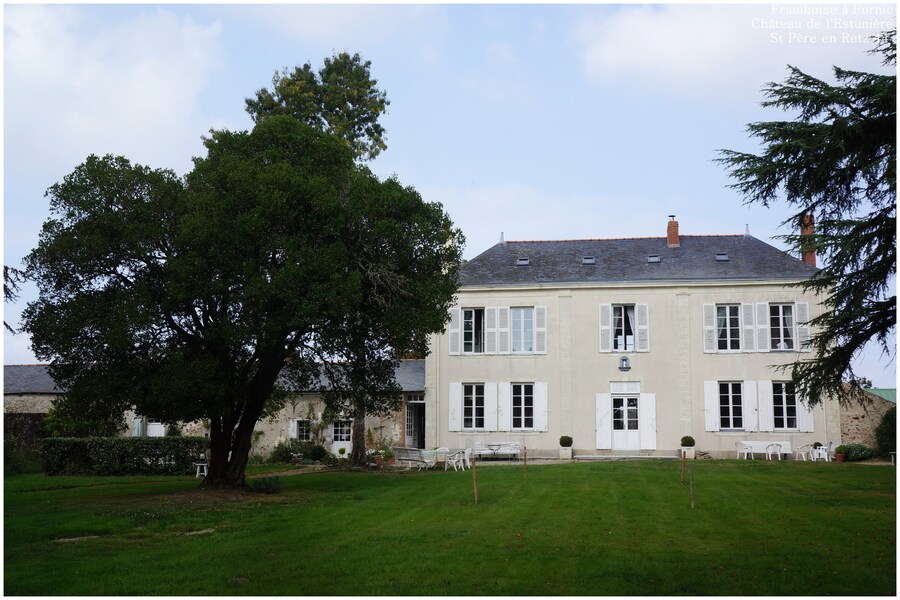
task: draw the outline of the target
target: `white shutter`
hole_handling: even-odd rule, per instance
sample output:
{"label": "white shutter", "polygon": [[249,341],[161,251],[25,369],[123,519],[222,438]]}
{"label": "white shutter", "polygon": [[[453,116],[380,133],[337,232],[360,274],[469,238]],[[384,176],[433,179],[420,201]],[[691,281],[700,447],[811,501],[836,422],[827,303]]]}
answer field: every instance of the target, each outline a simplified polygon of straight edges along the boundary
{"label": "white shutter", "polygon": [[449,390],[449,402],[448,427],[449,431],[461,431],[462,427],[463,388],[462,383],[451,383]]}
{"label": "white shutter", "polygon": [[805,400],[798,397],[797,400],[798,422],[798,428],[800,432],[814,432],[814,419],[812,409]]}
{"label": "white shutter", "polygon": [[534,337],[534,352],[537,354],[545,354],[547,351],[547,309],[543,306],[536,306],[534,309]]}
{"label": "white shutter", "polygon": [[297,419],[292,419],[289,421],[288,434],[289,439],[297,439]]}
{"label": "white shutter", "polygon": [[703,349],[704,353],[715,353],[717,349],[716,318],[716,312],[715,305],[711,304],[703,304]]}
{"label": "white shutter", "polygon": [[635,306],[636,328],[636,352],[649,352],[649,308],[647,304],[638,304]]}
{"label": "white shutter", "polygon": [[657,436],[656,405],[655,394],[651,393],[641,393],[639,400],[639,422],[641,450],[657,450]]}
{"label": "white shutter", "polygon": [[611,394],[606,394],[602,393],[596,395],[596,440],[598,449],[611,449],[612,443],[612,403]]}
{"label": "white shutter", "polygon": [[612,352],[612,309],[611,304],[600,304],[599,309],[599,352]]}
{"label": "white shutter", "polygon": [[510,431],[512,427],[512,386],[510,382],[502,382],[498,384],[498,410],[497,415],[499,431]]}
{"label": "white shutter", "polygon": [[547,382],[534,382],[534,430],[539,431],[546,432],[548,429],[549,414],[548,395],[548,386]]}
{"label": "white shutter", "polygon": [[719,394],[718,390],[719,386],[717,381],[704,381],[704,399],[705,425],[706,431],[716,432],[720,430],[719,407]]}
{"label": "white shutter", "polygon": [[487,382],[484,386],[485,420],[485,431],[498,431],[498,384]]}
{"label": "white shutter", "polygon": [[449,344],[449,355],[459,355],[461,352],[461,309],[458,307],[453,307],[450,311],[450,322],[448,330]]}
{"label": "white shutter", "polygon": [[510,354],[510,311],[509,307],[499,307],[497,310],[497,353],[502,354]]}
{"label": "white shutter", "polygon": [[744,381],[742,388],[742,403],[743,425],[744,430],[748,432],[760,431],[760,408],[759,387],[757,381]]}
{"label": "white shutter", "polygon": [[756,334],[754,308],[754,304],[743,304],[741,307],[741,316],[742,332],[741,347],[743,352],[756,352]]}
{"label": "white shutter", "polygon": [[485,354],[497,354],[497,340],[498,336],[497,319],[497,308],[487,307],[489,308],[485,308]]}
{"label": "white shutter", "polygon": [[760,380],[758,383],[758,394],[759,398],[758,402],[759,410],[759,431],[768,432],[774,431],[774,405],[773,382],[770,380]]}
{"label": "white shutter", "polygon": [[810,318],[809,311],[809,304],[805,302],[796,302],[796,317],[797,331],[798,351],[807,352],[811,351],[809,343],[811,334],[808,322]]}
{"label": "white shutter", "polygon": [[770,348],[769,317],[769,307],[768,303],[757,303],[756,308],[757,352],[768,352]]}

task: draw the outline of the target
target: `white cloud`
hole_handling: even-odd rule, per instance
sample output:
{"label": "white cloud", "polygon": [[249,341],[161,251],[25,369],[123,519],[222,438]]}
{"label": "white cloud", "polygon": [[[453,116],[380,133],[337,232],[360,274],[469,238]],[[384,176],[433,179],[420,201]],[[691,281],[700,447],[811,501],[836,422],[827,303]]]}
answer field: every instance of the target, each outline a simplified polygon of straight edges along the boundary
{"label": "white cloud", "polygon": [[[310,42],[327,46],[336,51],[354,51],[358,48],[371,45],[407,43],[418,45],[418,52],[410,57],[426,61],[435,60],[435,39],[441,37],[449,28],[443,7],[430,5],[405,5],[391,6],[371,4],[337,5],[311,4],[291,5],[278,5],[233,7],[232,9],[247,20],[258,23],[279,34],[305,42]],[[319,56],[308,58],[319,61]]]}
{"label": "white cloud", "polygon": [[[692,97],[704,97],[716,101],[726,97],[759,96],[758,91],[765,82],[784,79],[786,64],[792,64],[811,74],[826,78],[830,76],[832,65],[873,70],[881,63],[865,53],[873,44],[865,39],[883,29],[876,25],[896,23],[895,14],[877,15],[853,15],[854,5],[818,5],[811,10],[826,10],[835,14],[794,14],[790,11],[804,11],[804,5],[761,4],[748,6],[698,5],[627,6],[596,18],[581,21],[572,32],[586,76],[599,84],[620,80],[631,81]],[[835,36],[833,43],[824,36]]]}
{"label": "white cloud", "polygon": [[118,22],[90,22],[86,11],[71,6],[6,6],[5,23],[5,68],[7,168],[25,174],[52,172],[61,176],[90,154],[122,153],[136,162],[183,171],[190,167],[191,154],[199,152],[201,136],[209,127],[197,119],[198,99],[211,71],[219,66],[221,24],[202,25],[164,10],[145,11]]}

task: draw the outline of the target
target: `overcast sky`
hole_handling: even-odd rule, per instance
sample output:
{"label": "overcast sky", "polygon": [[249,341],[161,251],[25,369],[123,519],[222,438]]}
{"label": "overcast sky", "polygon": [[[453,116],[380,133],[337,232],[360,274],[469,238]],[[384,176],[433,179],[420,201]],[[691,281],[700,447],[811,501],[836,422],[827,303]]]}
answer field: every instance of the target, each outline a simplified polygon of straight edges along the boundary
{"label": "overcast sky", "polygon": [[[41,224],[50,216],[44,192],[91,154],[121,154],[135,162],[184,174],[203,149],[200,138],[212,128],[249,129],[252,125],[243,100],[271,81],[274,70],[311,62],[316,69],[333,52],[358,52],[372,63],[372,73],[392,103],[383,119],[389,148],[370,165],[382,178],[394,174],[429,200],[441,202],[467,238],[465,257],[473,257],[499,241],[502,232],[507,240],[663,236],[668,214],[677,214],[682,234],[751,234],[781,248],[779,224],[790,214],[785,206],[745,206],[721,166],[712,162],[720,148],[756,150],[744,131],[748,122],[786,118],[780,111],[760,108],[762,85],[785,78],[787,63],[830,80],[831,66],[885,72],[866,37],[896,25],[895,4],[763,4],[744,6],[704,5],[357,5],[353,6],[133,5],[5,5],[4,10],[4,264],[16,266],[36,243]],[[4,334],[4,364],[35,363],[26,334]],[[872,351],[859,370],[881,387],[895,387],[895,370]],[[27,286],[19,303],[5,306],[4,319],[16,326],[22,306],[36,294]]]}

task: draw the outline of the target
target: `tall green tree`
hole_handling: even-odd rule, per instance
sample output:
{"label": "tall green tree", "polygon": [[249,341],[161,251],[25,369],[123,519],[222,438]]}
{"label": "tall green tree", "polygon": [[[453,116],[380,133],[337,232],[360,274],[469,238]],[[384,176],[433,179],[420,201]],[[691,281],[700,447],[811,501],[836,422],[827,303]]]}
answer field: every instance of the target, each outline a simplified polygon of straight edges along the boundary
{"label": "tall green tree", "polygon": [[362,60],[359,54],[340,53],[324,60],[324,66],[315,73],[310,62],[291,70],[285,69],[274,74],[271,89],[261,88],[253,97],[245,100],[247,111],[256,123],[272,115],[290,115],[345,141],[360,159],[372,159],[386,148],[384,127],[377,121],[390,104],[385,93],[377,87],[377,80],[370,75],[371,62]]}
{"label": "tall green tree", "polygon": [[[442,329],[456,285],[456,277],[463,238],[437,206],[424,203],[415,190],[401,186],[395,179],[380,184],[364,167],[359,169],[347,197],[348,225],[346,243],[354,248],[354,272],[364,293],[346,306],[346,312],[316,339],[328,349],[325,370],[329,386],[321,391],[332,412],[353,416],[351,465],[366,465],[365,416],[391,413],[401,407],[402,397],[393,376],[399,356],[425,356],[428,333]],[[317,75],[310,64],[274,75],[272,90],[262,89],[246,101],[247,109],[257,123],[273,115],[288,114],[345,141],[358,160],[371,159],[385,148],[383,127],[377,121],[390,103],[370,74],[371,63],[343,52],[325,60]],[[340,361],[340,367],[326,364],[330,361]],[[439,250],[436,241],[445,240]]]}
{"label": "tall green tree", "polygon": [[[799,235],[783,236],[800,251],[813,247],[824,262],[817,274],[798,285],[823,296],[824,311],[810,322],[816,329],[811,341],[813,357],[789,365],[796,388],[813,404],[827,395],[844,397],[845,382],[856,382],[852,361],[869,341],[878,344],[886,355],[896,356],[891,341],[896,326],[896,296],[891,292],[896,272],[896,75],[868,73],[834,68],[835,83],[828,83],[789,66],[789,77],[782,83],[766,84],[764,106],[797,112],[795,120],[760,122],[748,125],[749,134],[762,142],[762,153],[756,154],[722,149],[718,161],[726,166],[737,182],[730,186],[742,193],[748,203],[769,204],[784,200],[797,211],[783,223],[797,232],[811,215],[816,229],[811,240]],[[880,55],[884,65],[896,67],[896,29],[877,36],[872,54]]]}
{"label": "tall green tree", "polygon": [[[280,396],[275,382],[287,361],[296,384],[309,387],[328,348],[323,343],[334,323],[340,323],[364,295],[357,247],[353,243],[352,229],[370,218],[349,199],[360,176],[376,189],[396,186],[360,173],[346,144],[287,115],[262,119],[251,132],[215,132],[205,141],[207,153],[183,180],[168,171],[133,165],[121,157],[92,157],[48,191],[53,216],[44,226],[38,247],[26,258],[40,295],[24,312],[24,328],[31,334],[36,356],[51,361],[53,379],[70,389],[66,401],[96,412],[101,409],[113,415],[129,407],[167,422],[209,419],[212,460],[204,486],[243,487],[253,428]],[[410,247],[425,256],[457,257],[443,249],[455,243],[450,230],[431,235],[412,218],[395,225],[408,234]],[[453,278],[454,265],[422,261],[416,274],[431,282],[427,267]],[[446,220],[438,205],[428,206]]]}
{"label": "tall green tree", "polygon": [[457,277],[464,240],[438,204],[424,202],[415,189],[403,186],[394,178],[381,182],[365,168],[359,168],[348,193],[346,243],[354,252],[353,275],[361,284],[361,294],[346,305],[340,319],[329,322],[318,339],[326,354],[340,363],[326,368],[330,385],[322,394],[333,411],[341,411],[352,417],[352,447],[350,461],[353,466],[364,466],[366,462],[365,420],[367,415],[385,415],[401,407],[402,397],[394,375],[400,356],[426,356],[428,334],[443,329],[458,284]]}

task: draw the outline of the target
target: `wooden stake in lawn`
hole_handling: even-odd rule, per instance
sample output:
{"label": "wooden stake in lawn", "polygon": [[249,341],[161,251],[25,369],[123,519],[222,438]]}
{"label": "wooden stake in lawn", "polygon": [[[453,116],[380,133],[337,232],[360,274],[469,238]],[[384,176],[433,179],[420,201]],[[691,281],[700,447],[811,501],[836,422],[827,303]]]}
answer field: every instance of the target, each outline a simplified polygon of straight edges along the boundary
{"label": "wooden stake in lawn", "polygon": [[524,480],[527,481],[527,447],[523,447],[524,463]]}
{"label": "wooden stake in lawn", "polygon": [[686,453],[682,450],[681,452],[682,456],[682,461],[681,478],[681,482],[682,486],[684,484],[685,462],[685,457]]}
{"label": "wooden stake in lawn", "polygon": [[690,490],[691,504],[691,508],[693,509],[695,508],[694,497],[694,479],[693,475],[694,469],[693,470],[693,463],[690,470]]}
{"label": "wooden stake in lawn", "polygon": [[476,467],[477,463],[474,453],[472,459],[472,471],[473,479],[474,501],[476,507],[478,503],[478,493],[476,471]]}

